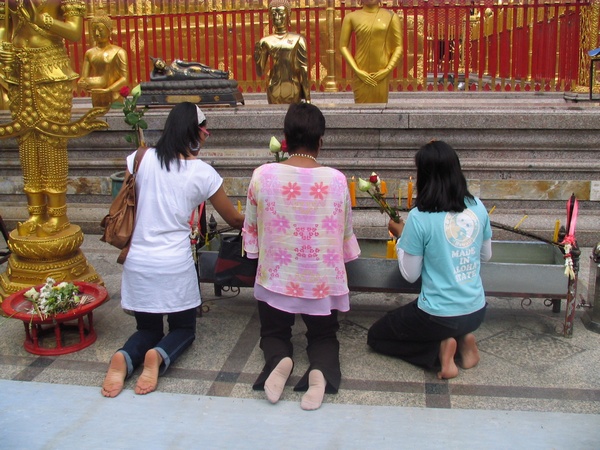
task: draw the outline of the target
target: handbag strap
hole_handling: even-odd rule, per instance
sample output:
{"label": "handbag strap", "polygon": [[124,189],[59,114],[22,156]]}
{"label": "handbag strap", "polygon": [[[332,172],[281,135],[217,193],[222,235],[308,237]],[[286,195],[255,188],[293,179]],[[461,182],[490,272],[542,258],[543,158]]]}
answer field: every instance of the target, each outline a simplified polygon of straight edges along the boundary
{"label": "handbag strap", "polygon": [[133,170],[132,175],[136,174],[143,158],[145,154],[149,147],[141,146],[137,149],[136,153],[136,157],[135,155]]}

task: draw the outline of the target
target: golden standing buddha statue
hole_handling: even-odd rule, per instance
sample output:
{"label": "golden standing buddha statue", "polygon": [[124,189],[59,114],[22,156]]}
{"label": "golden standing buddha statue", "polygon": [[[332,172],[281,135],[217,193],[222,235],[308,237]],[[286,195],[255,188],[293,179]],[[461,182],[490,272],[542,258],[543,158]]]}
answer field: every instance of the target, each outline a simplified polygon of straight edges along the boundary
{"label": "golden standing buddha statue", "polygon": [[[354,72],[353,88],[355,103],[387,103],[389,91],[389,79],[391,74],[402,54],[402,39],[400,19],[394,12],[381,8],[379,0],[362,0],[363,8],[346,15],[343,20],[340,35],[340,49],[343,56]],[[356,37],[356,52],[353,56],[349,48],[353,32]]]}
{"label": "golden standing buddha statue", "polygon": [[272,0],[269,4],[269,11],[275,33],[264,37],[255,44],[254,58],[256,65],[256,71],[259,76],[263,76],[270,56],[274,64],[268,75],[267,96],[269,104],[284,104],[297,103],[303,100],[310,103],[310,88],[308,76],[308,64],[306,40],[303,36],[295,33],[288,32],[291,4],[286,0]]}
{"label": "golden standing buddha statue", "polygon": [[71,122],[71,113],[74,82],[79,76],[73,71],[64,40],[77,41],[81,38],[86,4],[80,0],[7,0],[2,7],[5,19],[0,26],[4,38],[0,50],[0,83],[8,89],[12,122],[0,125],[0,138],[17,138],[23,178],[23,188],[27,199],[28,219],[18,224],[17,229],[10,233],[9,246],[11,252],[6,272],[0,275],[0,298],[29,286],[42,283],[48,276],[61,281],[78,279],[90,282],[101,280],[88,262],[79,248],[84,239],[80,227],[71,224],[67,216],[67,191],[68,169],[67,142],[69,138],[82,136],[92,131],[107,128],[107,124],[95,118],[107,111],[102,108],[93,108],[76,121]]}
{"label": "golden standing buddha statue", "polygon": [[13,123],[3,127],[1,137],[16,137],[19,144],[19,151],[29,215],[29,219],[17,226],[19,236],[37,235],[41,237],[55,234],[68,227],[66,198],[68,167],[67,148],[67,137],[84,134],[80,127],[70,123],[73,92],[73,81],[79,76],[72,69],[63,39],[78,41],[81,37],[86,3],[78,0],[8,0],[9,18],[2,26],[8,25],[7,42],[3,42],[0,58],[2,65],[0,75],[7,87]]}
{"label": "golden standing buddha statue", "polygon": [[81,75],[77,85],[82,89],[90,93],[93,107],[109,107],[114,102],[122,99],[119,90],[127,84],[128,76],[128,64],[126,51],[122,48],[111,43],[110,39],[112,32],[112,20],[105,12],[100,11],[89,21],[91,33],[95,42],[96,46],[87,50],[84,56]]}

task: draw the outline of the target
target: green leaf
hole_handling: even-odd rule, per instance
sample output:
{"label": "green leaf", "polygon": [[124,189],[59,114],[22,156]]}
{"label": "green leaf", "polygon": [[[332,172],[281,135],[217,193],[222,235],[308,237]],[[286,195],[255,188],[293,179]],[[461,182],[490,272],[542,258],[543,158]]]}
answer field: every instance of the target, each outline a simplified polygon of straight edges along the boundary
{"label": "green leaf", "polygon": [[138,123],[137,122],[138,127],[144,130],[148,129],[148,125],[146,121],[142,119],[140,119]]}
{"label": "green leaf", "polygon": [[133,138],[131,134],[129,134],[125,136],[125,140],[129,143],[133,142]]}
{"label": "green leaf", "polygon": [[121,102],[115,102],[111,104],[111,109],[120,109],[124,107],[123,103]]}
{"label": "green leaf", "polygon": [[137,113],[133,112],[128,114],[127,114],[125,118],[126,123],[130,124],[131,125],[136,125],[140,120],[140,119]]}

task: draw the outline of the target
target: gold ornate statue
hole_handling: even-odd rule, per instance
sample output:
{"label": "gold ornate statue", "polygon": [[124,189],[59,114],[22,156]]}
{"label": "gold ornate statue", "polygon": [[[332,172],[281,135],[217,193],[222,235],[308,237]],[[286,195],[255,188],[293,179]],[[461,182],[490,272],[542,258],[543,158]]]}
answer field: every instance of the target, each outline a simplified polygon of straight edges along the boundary
{"label": "gold ornate statue", "polygon": [[288,32],[291,4],[286,0],[272,0],[269,4],[269,10],[275,33],[261,38],[255,45],[254,57],[256,65],[256,71],[259,76],[263,76],[270,56],[273,63],[272,68],[268,74],[267,96],[269,104],[288,104],[303,101],[310,102],[310,88],[308,76],[308,64],[306,42],[304,36],[294,33]]}
{"label": "gold ornate statue", "polygon": [[9,15],[0,25],[6,38],[0,50],[0,80],[8,89],[12,122],[0,126],[0,138],[17,138],[29,218],[10,233],[9,246],[12,252],[6,273],[0,277],[0,298],[7,292],[14,292],[18,289],[42,282],[46,276],[53,276],[56,280],[75,279],[95,281],[100,278],[87,263],[79,248],[84,239],[81,229],[68,221],[66,200],[68,168],[67,139],[82,136],[92,131],[107,127],[106,123],[95,119],[106,110],[95,107],[77,121],[71,122],[71,110],[73,94],[73,81],[79,77],[71,67],[64,40],[76,41],[81,38],[86,7],[83,0],[8,0]]}
{"label": "gold ornate statue", "polygon": [[110,39],[112,32],[112,20],[105,12],[99,11],[89,22],[92,35],[95,41],[96,46],[87,50],[84,56],[81,77],[78,82],[79,87],[90,93],[93,107],[108,107],[114,102],[122,99],[119,90],[128,83],[128,64],[126,51],[122,48],[111,43]]}
{"label": "gold ornate statue", "polygon": [[[340,34],[340,49],[343,56],[354,72],[353,88],[355,103],[387,103],[388,99],[390,75],[398,62],[402,52],[402,40],[400,19],[394,12],[381,8],[379,0],[362,0],[362,9],[349,13],[344,17]],[[356,37],[356,52],[353,56],[349,48],[353,32]]]}

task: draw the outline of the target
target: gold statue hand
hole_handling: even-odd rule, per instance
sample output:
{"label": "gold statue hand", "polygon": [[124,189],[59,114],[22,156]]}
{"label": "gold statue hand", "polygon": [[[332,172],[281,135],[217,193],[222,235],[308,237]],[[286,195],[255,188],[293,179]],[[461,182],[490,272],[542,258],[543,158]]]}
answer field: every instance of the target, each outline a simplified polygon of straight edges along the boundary
{"label": "gold statue hand", "polygon": [[386,68],[371,74],[372,78],[378,83],[385,80],[388,76],[391,71]]}
{"label": "gold statue hand", "polygon": [[363,70],[359,69],[355,72],[358,78],[364,83],[372,86],[376,86],[377,82],[373,76],[373,75]]}

